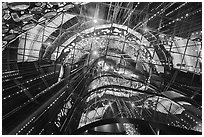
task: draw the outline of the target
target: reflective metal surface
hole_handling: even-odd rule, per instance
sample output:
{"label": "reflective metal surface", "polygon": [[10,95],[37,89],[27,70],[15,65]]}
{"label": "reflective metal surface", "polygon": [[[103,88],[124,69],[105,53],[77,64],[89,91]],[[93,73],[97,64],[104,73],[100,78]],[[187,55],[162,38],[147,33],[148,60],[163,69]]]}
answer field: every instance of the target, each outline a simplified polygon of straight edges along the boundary
{"label": "reflective metal surface", "polygon": [[2,2],[2,134],[63,135],[67,134],[94,135],[176,135],[180,134],[185,135],[202,134],[202,2],[197,2]]}

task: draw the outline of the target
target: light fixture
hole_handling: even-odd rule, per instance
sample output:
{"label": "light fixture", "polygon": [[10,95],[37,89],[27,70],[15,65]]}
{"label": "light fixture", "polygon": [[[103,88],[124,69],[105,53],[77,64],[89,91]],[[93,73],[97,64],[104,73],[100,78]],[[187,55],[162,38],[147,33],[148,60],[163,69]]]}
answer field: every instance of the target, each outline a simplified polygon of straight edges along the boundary
{"label": "light fixture", "polygon": [[99,22],[95,19],[92,21],[95,23]]}
{"label": "light fixture", "polygon": [[105,66],[103,68],[104,71],[108,71],[110,68],[110,66],[105,64]]}
{"label": "light fixture", "polygon": [[144,29],[144,32],[149,32],[149,30],[146,26]]}
{"label": "light fixture", "polygon": [[134,107],[135,107],[135,105],[132,101],[131,106]]}
{"label": "light fixture", "polygon": [[97,50],[93,50],[92,53],[92,54],[94,57],[98,57],[99,54]]}

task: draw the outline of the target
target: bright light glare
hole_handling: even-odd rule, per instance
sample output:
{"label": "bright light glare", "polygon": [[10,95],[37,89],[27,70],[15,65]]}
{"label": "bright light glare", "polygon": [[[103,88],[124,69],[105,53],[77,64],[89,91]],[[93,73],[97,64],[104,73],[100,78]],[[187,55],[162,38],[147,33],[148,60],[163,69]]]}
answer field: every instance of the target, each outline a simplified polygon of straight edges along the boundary
{"label": "bright light glare", "polygon": [[99,56],[99,54],[97,50],[93,50],[91,54],[93,58],[98,58]]}
{"label": "bright light glare", "polygon": [[133,103],[130,104],[132,105],[130,106],[135,107],[135,104]]}
{"label": "bright light glare", "polygon": [[98,56],[98,51],[94,50],[92,53],[92,55],[97,56]]}
{"label": "bright light glare", "polygon": [[95,24],[96,23],[99,22],[95,19],[93,20]]}
{"label": "bright light glare", "polygon": [[110,68],[110,66],[105,64],[103,68],[103,71],[108,71]]}
{"label": "bright light glare", "polygon": [[144,28],[144,31],[147,32],[149,31],[148,28]]}

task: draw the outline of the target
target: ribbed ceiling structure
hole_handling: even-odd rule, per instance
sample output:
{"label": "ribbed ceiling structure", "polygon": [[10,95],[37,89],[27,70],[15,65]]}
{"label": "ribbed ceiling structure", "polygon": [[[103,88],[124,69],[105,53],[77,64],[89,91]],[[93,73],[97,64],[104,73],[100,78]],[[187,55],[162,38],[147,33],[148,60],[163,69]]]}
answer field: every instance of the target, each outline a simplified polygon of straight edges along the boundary
{"label": "ribbed ceiling structure", "polygon": [[2,88],[2,124],[3,134],[84,134],[88,135],[99,134],[202,134],[202,31],[202,2],[197,2],[2,2]]}

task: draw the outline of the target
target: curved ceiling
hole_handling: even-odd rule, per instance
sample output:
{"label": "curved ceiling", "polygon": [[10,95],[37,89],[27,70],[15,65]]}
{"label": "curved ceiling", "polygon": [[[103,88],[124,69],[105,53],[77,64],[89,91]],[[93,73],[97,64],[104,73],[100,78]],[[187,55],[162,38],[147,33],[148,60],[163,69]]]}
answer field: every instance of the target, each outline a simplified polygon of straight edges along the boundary
{"label": "curved ceiling", "polygon": [[124,44],[124,52],[134,60],[135,60],[135,52],[141,50],[141,46],[152,56],[145,62],[150,62],[156,66],[158,72],[163,72],[165,67],[172,67],[185,71],[201,73],[201,24],[202,7],[201,3],[194,3],[160,2],[156,3],[152,2],[147,3],[141,2],[117,2],[83,3],[60,2],[58,3],[49,2],[25,3],[3,3],[3,44],[4,42],[3,49],[9,48],[11,43],[19,39],[17,62],[33,61],[43,59],[59,60],[65,63],[72,63],[68,60],[76,60],[86,53],[91,53],[96,50],[107,49],[106,47],[122,49]]}

